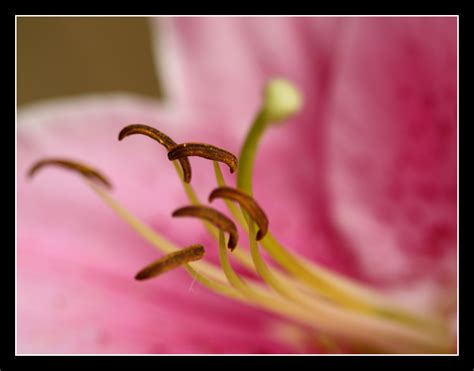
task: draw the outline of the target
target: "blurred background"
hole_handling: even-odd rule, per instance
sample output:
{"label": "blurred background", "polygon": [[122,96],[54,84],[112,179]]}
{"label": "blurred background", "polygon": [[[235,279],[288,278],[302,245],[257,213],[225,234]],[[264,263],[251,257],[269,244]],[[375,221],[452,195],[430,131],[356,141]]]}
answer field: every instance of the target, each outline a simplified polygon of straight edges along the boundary
{"label": "blurred background", "polygon": [[160,86],[153,62],[149,26],[147,18],[137,17],[17,17],[17,99],[20,107],[40,100],[84,94],[106,92],[129,92],[154,97],[161,97]]}

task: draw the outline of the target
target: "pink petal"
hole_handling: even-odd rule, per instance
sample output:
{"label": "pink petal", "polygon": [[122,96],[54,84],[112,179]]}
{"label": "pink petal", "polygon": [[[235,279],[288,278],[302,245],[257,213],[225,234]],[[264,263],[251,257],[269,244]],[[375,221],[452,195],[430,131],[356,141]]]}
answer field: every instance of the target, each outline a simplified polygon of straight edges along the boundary
{"label": "pink petal", "polygon": [[[329,134],[331,189],[336,214],[352,238],[365,238],[358,245],[376,245],[380,251],[392,243],[406,254],[437,258],[447,252],[454,253],[456,232],[456,19],[418,19],[374,20],[353,24],[350,41],[342,53],[340,66],[335,85],[329,122]],[[393,270],[404,270],[417,263],[392,261]],[[374,236],[389,228],[382,240]],[[341,215],[349,210],[351,214]]]}
{"label": "pink petal", "polygon": [[212,128],[227,132],[237,140],[242,141],[251,121],[260,107],[262,86],[271,78],[278,76],[289,78],[297,85],[301,87],[308,101],[319,100],[327,85],[327,73],[334,55],[334,44],[338,39],[345,21],[337,18],[245,17],[191,17],[181,18],[158,18],[152,20],[157,30],[157,50],[159,75],[163,77],[169,100],[180,107],[192,107],[192,113],[201,113],[207,117]]}
{"label": "pink petal", "polygon": [[[409,290],[417,285],[432,291],[431,305],[445,303],[455,295],[457,222],[456,140],[457,132],[456,88],[456,18],[384,18],[355,21],[348,31],[346,41],[340,52],[340,60],[329,107],[326,138],[328,165],[328,186],[332,216],[358,258],[355,262],[371,281]],[[443,290],[438,292],[434,283],[442,286]]]}

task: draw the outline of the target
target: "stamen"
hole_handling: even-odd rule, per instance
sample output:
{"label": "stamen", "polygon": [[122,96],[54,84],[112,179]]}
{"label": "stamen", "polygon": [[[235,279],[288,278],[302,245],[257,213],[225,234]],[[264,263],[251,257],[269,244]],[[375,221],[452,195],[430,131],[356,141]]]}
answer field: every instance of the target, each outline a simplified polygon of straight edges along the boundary
{"label": "stamen", "polygon": [[163,133],[152,127],[146,125],[140,124],[133,124],[125,127],[120,131],[119,136],[120,141],[126,137],[130,135],[137,134],[142,134],[147,136],[155,140],[164,146],[168,150],[172,149],[177,144],[172,139]]}
{"label": "stamen", "polygon": [[220,187],[213,190],[209,196],[209,202],[211,202],[216,198],[220,198],[229,199],[238,202],[247,212],[251,218],[255,221],[259,228],[256,238],[257,241],[261,240],[266,234],[268,230],[268,219],[261,207],[258,204],[253,197],[250,196],[241,190],[229,187]]}
{"label": "stamen", "polygon": [[[158,233],[147,225],[143,223],[134,215],[128,210],[118,203],[118,201],[112,198],[111,195],[90,181],[86,181],[86,183],[123,221],[154,247],[163,253],[168,254],[179,250],[179,247],[174,244],[174,243]],[[202,273],[213,280],[221,282],[225,282],[225,277],[219,269],[213,265],[201,259],[200,261],[185,265],[186,269],[192,265]]]}
{"label": "stamen", "polygon": [[[255,271],[255,268],[251,259],[249,255],[244,249],[238,249],[234,251],[234,257],[246,268],[251,271]],[[188,199],[192,205],[200,205],[202,204],[193,188],[191,184],[187,184],[182,182],[184,189]],[[210,223],[203,219],[203,224],[210,234],[214,239],[218,240],[218,232],[216,228]],[[174,162],[176,170],[182,180],[181,171],[178,165]],[[237,210],[239,209],[230,201],[224,201],[229,204]],[[220,171],[218,162],[214,161],[213,163],[215,168],[216,166],[220,173]],[[243,217],[241,213],[239,216]],[[239,246],[237,244],[236,248]]]}
{"label": "stamen", "polygon": [[29,169],[28,175],[31,179],[40,169],[46,166],[50,165],[63,167],[78,172],[85,177],[92,180],[102,184],[107,188],[110,189],[112,188],[110,181],[98,171],[87,165],[72,160],[53,158],[48,159],[44,159],[37,162]]}
{"label": "stamen", "polygon": [[[352,313],[342,306],[332,304],[322,299],[318,300],[319,304],[316,308],[310,309],[298,306],[291,302],[275,296],[259,283],[252,280],[245,280],[246,285],[254,292],[250,297],[224,283],[225,275],[216,267],[200,259],[200,261],[185,264],[184,268],[198,281],[212,290],[226,296],[259,307],[322,331],[326,331],[330,334],[339,335],[356,340],[363,340],[383,347],[388,351],[403,353],[412,352],[422,353],[433,352],[445,353],[451,350],[451,339],[440,337],[429,331],[419,333],[402,324],[397,324],[378,318]],[[142,223],[134,216],[111,198],[105,189],[94,182],[86,178],[86,183],[129,225],[154,246],[166,253],[178,249],[175,245]],[[225,243],[222,237],[221,242]]]}
{"label": "stamen", "polygon": [[189,206],[181,208],[174,211],[172,215],[174,217],[189,216],[201,218],[206,220],[210,222],[215,226],[221,230],[229,233],[228,247],[232,252],[237,245],[238,239],[238,232],[236,227],[233,221],[219,211],[209,207],[203,206]]}
{"label": "stamen", "polygon": [[[146,125],[140,124],[133,124],[128,126],[127,126],[121,130],[118,137],[120,141],[126,137],[130,135],[136,134],[140,134],[145,135],[155,140],[162,145],[169,151],[178,145],[169,137],[155,128]],[[189,161],[186,157],[178,159],[183,170],[183,175],[185,183],[190,183],[192,174],[191,166]]]}
{"label": "stamen", "polygon": [[168,157],[170,160],[174,160],[189,156],[197,156],[216,161],[222,162],[226,164],[229,168],[232,174],[237,169],[238,163],[237,157],[231,153],[227,151],[209,144],[201,143],[183,143],[178,145],[168,152]]}
{"label": "stamen", "polygon": [[164,256],[156,261],[147,266],[135,275],[135,280],[144,280],[152,278],[190,262],[200,260],[204,255],[204,247],[201,245],[193,245],[189,247],[182,250],[176,251]]}

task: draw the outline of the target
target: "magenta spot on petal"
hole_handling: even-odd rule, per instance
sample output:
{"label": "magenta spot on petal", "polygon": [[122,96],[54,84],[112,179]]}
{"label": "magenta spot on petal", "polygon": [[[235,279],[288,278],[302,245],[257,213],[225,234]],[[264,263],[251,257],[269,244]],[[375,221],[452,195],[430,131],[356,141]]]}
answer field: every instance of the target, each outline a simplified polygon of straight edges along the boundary
{"label": "magenta spot on petal", "polygon": [[384,222],[392,222],[394,218],[393,210],[389,207],[388,206],[384,206],[378,208],[375,215],[378,220]]}
{"label": "magenta spot on petal", "polygon": [[404,50],[406,54],[409,59],[418,59],[420,55],[420,50],[418,46],[414,44],[411,40],[410,40],[405,41],[405,45],[403,46],[403,50]]}
{"label": "magenta spot on petal", "polygon": [[424,108],[429,110],[434,108],[436,104],[436,100],[433,94],[428,93],[423,96],[423,104]]}
{"label": "magenta spot on petal", "polygon": [[418,196],[423,200],[428,202],[432,202],[437,200],[438,199],[439,193],[434,184],[430,183],[421,183],[423,184],[419,184],[416,188],[416,195]]}
{"label": "magenta spot on petal", "polygon": [[453,129],[454,129],[449,119],[441,119],[436,122],[436,126],[438,131],[438,133],[442,138],[446,139],[447,136],[451,136],[453,133]]}
{"label": "magenta spot on petal", "polygon": [[413,90],[408,84],[405,84],[398,86],[396,90],[396,95],[401,104],[411,100],[413,96]]}
{"label": "magenta spot on petal", "polygon": [[443,195],[445,200],[449,202],[454,203],[457,201],[457,191],[456,186],[450,186],[443,190]]}
{"label": "magenta spot on petal", "polygon": [[454,223],[442,222],[438,222],[429,227],[428,232],[423,242],[423,246],[425,251],[432,257],[436,257],[442,255],[444,251],[452,245],[455,241],[456,232],[453,227]]}
{"label": "magenta spot on petal", "polygon": [[395,201],[399,201],[402,197],[404,192],[402,187],[400,183],[398,182],[393,182],[388,186],[387,191],[387,195],[390,200]]}
{"label": "magenta spot on petal", "polygon": [[414,206],[410,206],[412,207],[408,207],[406,211],[406,218],[409,223],[416,226],[417,225],[419,225],[422,219],[422,214],[419,207]]}
{"label": "magenta spot on petal", "polygon": [[369,176],[370,174],[370,167],[365,160],[366,159],[360,158],[355,158],[355,157],[348,160],[348,165],[351,172],[356,176]]}

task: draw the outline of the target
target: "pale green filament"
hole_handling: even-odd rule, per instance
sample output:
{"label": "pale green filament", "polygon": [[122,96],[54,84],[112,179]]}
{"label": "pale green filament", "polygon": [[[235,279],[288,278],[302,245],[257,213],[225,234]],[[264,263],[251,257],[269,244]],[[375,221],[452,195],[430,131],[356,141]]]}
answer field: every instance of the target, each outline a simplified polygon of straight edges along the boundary
{"label": "pale green filament", "polygon": [[295,315],[294,319],[298,321],[306,321],[312,327],[318,330],[324,330],[335,335],[343,335],[354,340],[362,338],[371,343],[393,351],[402,353],[445,352],[449,345],[446,339],[440,338],[429,333],[425,334],[406,327],[374,318],[355,314],[321,301],[313,301],[311,308],[294,306],[289,302],[269,295],[259,288],[253,285],[249,285],[233,270],[227,257],[227,250],[223,232],[219,232],[219,256],[224,273],[231,285],[252,301],[257,303],[269,310]]}
{"label": "pale green filament", "polygon": [[[280,272],[273,270],[273,275],[277,276],[279,280],[286,281],[286,284],[293,287],[306,293],[311,292],[311,288],[308,287],[299,281]],[[227,206],[236,220],[237,220],[248,234],[248,230],[247,223],[244,218],[243,214],[240,209],[229,200],[224,200]],[[215,174],[217,182],[219,187],[227,186],[220,169],[220,166],[215,160],[214,165]],[[245,256],[245,260],[250,258],[244,253],[240,254]],[[257,268],[256,263],[252,256],[253,265]],[[238,251],[234,251],[234,255]],[[249,240],[252,241],[252,239]]]}
{"label": "pale green filament", "polygon": [[[233,271],[226,257],[221,253],[221,258],[224,262],[224,274],[213,265],[203,261],[194,262],[186,265],[186,270],[197,280],[212,290],[231,298],[264,308],[300,323],[308,325],[317,330],[321,330],[336,336],[342,336],[348,339],[366,341],[375,346],[390,352],[408,353],[415,352],[446,352],[449,348],[442,338],[429,333],[423,334],[403,326],[392,324],[373,318],[348,313],[344,308],[340,308],[324,301],[314,301],[311,309],[298,306],[275,296],[258,283],[251,281],[245,282]],[[165,252],[170,252],[176,250],[176,246],[142,223],[114,200],[100,187],[91,182],[87,181],[93,190],[123,219],[142,236],[154,246]],[[237,290],[225,283],[225,278],[231,279],[233,285]],[[224,237],[222,236],[220,241],[225,253]],[[193,268],[197,268],[200,272]]]}
{"label": "pale green filament", "polygon": [[185,190],[185,192],[188,198],[193,205],[199,205],[201,204],[198,197],[195,192],[192,186],[184,181],[184,176],[178,160],[174,160],[173,163],[180,179]]}
{"label": "pale green filament", "polygon": [[[184,181],[182,171],[179,165],[178,161],[173,161],[176,170],[180,178],[188,198],[190,202],[194,205],[198,205],[202,204],[192,186]],[[256,271],[248,254],[238,245],[237,246],[233,254],[240,263],[246,268],[252,271]],[[218,239],[218,232],[216,228],[210,223],[204,220],[202,221],[206,228],[213,238],[217,241]],[[219,166],[217,162],[214,162],[214,168],[216,165],[219,170]],[[233,207],[237,210],[234,205],[230,203],[232,207]]]}
{"label": "pale green filament", "polygon": [[[233,215],[241,225],[244,225],[245,221],[243,216],[238,207],[232,202],[226,199],[224,199],[226,205]],[[216,161],[213,162],[214,166],[214,169],[217,182],[218,186],[226,186],[226,183],[222,174],[219,163]]]}
{"label": "pale green filament", "polygon": [[[87,183],[111,209],[119,216],[141,236],[153,246],[166,254],[173,252],[179,249],[175,244],[158,234],[149,227],[143,223],[111,197],[108,193],[91,181],[86,180]],[[223,277],[222,272],[213,265],[201,260],[187,265],[191,264],[215,279],[225,282],[225,278]]]}
{"label": "pale green filament", "polygon": [[[281,295],[292,300],[299,302],[305,305],[308,303],[304,300],[301,300],[301,294],[294,287],[287,283],[277,277],[267,265],[261,256],[258,247],[258,242],[254,238],[250,237],[250,249],[252,258],[257,271],[264,281],[277,292]],[[248,220],[248,216],[246,216],[249,223],[249,236],[253,236],[255,232],[253,221]]]}

